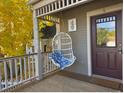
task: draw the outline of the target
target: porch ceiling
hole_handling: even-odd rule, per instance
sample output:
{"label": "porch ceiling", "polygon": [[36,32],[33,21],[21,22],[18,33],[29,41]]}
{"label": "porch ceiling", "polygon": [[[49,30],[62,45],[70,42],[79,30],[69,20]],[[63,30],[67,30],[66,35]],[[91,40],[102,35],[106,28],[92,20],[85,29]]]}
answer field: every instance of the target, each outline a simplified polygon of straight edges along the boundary
{"label": "porch ceiling", "polygon": [[36,16],[39,17],[47,15],[58,12],[63,10],[77,6],[82,4],[87,3],[91,1],[94,1],[92,0],[57,0],[53,2],[45,5],[46,6],[39,7],[41,8],[36,9]]}

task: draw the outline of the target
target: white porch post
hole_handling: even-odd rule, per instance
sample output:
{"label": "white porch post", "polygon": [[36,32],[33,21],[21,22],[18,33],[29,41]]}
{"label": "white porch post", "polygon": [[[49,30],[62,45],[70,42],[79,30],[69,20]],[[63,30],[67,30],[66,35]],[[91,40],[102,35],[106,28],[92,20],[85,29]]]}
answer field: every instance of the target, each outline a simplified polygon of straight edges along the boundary
{"label": "white porch post", "polygon": [[56,23],[56,28],[58,34],[60,31],[60,18],[57,18],[58,23]]}
{"label": "white porch post", "polygon": [[42,79],[43,75],[42,77],[43,68],[43,64],[41,63],[43,63],[43,59],[40,48],[40,41],[39,37],[38,24],[38,19],[37,19],[35,10],[33,10],[33,24],[34,28],[33,26],[34,30],[33,28],[34,32],[34,49],[35,53],[39,53],[38,54],[35,58],[35,62],[36,72],[36,76],[38,76],[38,80]]}

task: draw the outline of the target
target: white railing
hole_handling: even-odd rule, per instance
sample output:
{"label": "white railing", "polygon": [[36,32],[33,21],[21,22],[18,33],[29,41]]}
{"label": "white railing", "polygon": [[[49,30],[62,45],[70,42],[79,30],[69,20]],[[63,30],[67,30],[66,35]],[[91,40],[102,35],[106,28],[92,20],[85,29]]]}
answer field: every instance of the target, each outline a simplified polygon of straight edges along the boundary
{"label": "white railing", "polygon": [[37,56],[37,54],[32,54],[28,55],[20,56],[16,57],[12,57],[8,58],[0,59],[0,91],[8,91],[6,90],[10,91],[11,89],[12,88],[25,83],[29,81],[37,78],[37,77],[35,73],[35,56]]}
{"label": "white railing", "polygon": [[51,53],[43,53],[43,61],[44,59],[43,64],[43,75],[45,76],[51,74],[53,73],[51,72],[55,73],[54,72],[59,70],[59,68],[53,64],[51,60],[49,60],[49,54]]}
{"label": "white railing", "polygon": [[[26,84],[29,82],[32,82],[32,80],[38,80],[36,79],[40,77],[38,76],[36,76],[36,69],[37,65],[34,63],[36,63],[35,58],[39,57],[37,53],[34,54],[27,55],[14,57],[0,59],[0,91],[10,91],[14,89],[19,86],[23,86],[21,85]],[[40,61],[43,62],[43,70],[42,73],[43,77],[45,77],[52,74],[56,71],[58,71],[58,67],[57,67],[52,63],[53,62],[48,59],[49,53],[41,53],[41,56],[43,56],[43,59]],[[42,69],[42,68],[38,68],[41,69]]]}

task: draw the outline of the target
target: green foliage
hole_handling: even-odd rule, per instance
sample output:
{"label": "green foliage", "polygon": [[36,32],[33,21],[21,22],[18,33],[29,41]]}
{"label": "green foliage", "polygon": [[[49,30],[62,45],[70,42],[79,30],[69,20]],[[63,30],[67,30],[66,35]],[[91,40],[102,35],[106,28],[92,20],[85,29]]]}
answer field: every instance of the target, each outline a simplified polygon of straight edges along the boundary
{"label": "green foliage", "polygon": [[107,45],[105,44],[109,41],[111,41],[115,40],[115,31],[107,31],[109,30],[104,28],[100,28],[98,29],[97,30],[97,45],[102,46]]}
{"label": "green foliage", "polygon": [[30,44],[31,46],[32,38],[33,29],[32,18],[32,14],[29,6],[27,6],[27,0],[1,0],[0,3],[0,46],[2,53],[6,54],[8,56],[14,56],[21,55],[25,53],[25,48],[26,44]]}
{"label": "green foliage", "polygon": [[38,22],[39,20],[39,25],[38,23],[39,27],[39,32],[40,38],[41,40],[43,36],[44,38],[45,34],[43,32],[44,27],[46,30],[46,34],[47,32],[46,26],[47,28],[47,26],[52,27],[56,24],[52,22],[39,19]]}
{"label": "green foliage", "polygon": [[107,30],[103,28],[99,28],[97,31],[97,44],[99,45],[106,44],[107,40],[107,36],[108,32]]}

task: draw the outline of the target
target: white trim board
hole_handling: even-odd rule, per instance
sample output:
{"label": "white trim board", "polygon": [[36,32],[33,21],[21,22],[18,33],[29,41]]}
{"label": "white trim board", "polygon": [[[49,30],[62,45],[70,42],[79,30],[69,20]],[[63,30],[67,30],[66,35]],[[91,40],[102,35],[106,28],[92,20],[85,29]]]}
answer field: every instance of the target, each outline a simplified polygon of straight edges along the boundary
{"label": "white trim board", "polygon": [[106,14],[107,13],[116,11],[124,9],[123,8],[123,4],[121,3],[119,4],[114,5],[107,7],[106,7],[99,9],[87,12],[87,50],[88,54],[87,52],[88,62],[88,76],[92,76],[92,61],[91,54],[92,56],[91,51],[91,29],[90,20],[91,16],[94,16],[102,14]]}
{"label": "white trim board", "polygon": [[[76,0],[76,2],[73,2],[73,0],[71,0],[72,3],[70,5],[69,2],[68,2],[69,0],[66,0],[66,2],[64,0],[62,0],[62,2],[60,2],[60,0],[55,0],[55,1],[48,4],[45,4],[45,6],[42,6],[40,8],[38,8],[36,10],[37,11],[37,17],[45,16],[53,13],[59,12],[66,9],[68,9],[82,4],[84,4],[92,1],[92,0],[81,0],[79,1],[79,0]],[[64,3],[67,3],[67,5],[64,5]],[[52,6],[52,8],[50,8],[50,4]],[[59,7],[57,7],[57,2]],[[63,6],[61,7],[61,3]],[[54,9],[54,5],[55,5],[55,9]],[[52,10],[50,11],[50,9]],[[42,12],[41,10],[43,10]],[[47,11],[46,11],[47,10]],[[49,10],[49,11],[48,10]]]}

